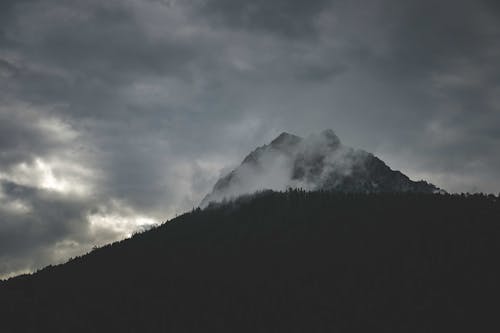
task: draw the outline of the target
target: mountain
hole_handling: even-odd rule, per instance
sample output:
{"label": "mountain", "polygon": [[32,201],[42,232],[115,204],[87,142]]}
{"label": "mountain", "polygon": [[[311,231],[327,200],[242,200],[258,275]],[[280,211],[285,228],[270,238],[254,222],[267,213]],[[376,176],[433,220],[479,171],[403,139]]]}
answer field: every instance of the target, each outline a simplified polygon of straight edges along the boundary
{"label": "mountain", "polygon": [[348,193],[290,190],[283,193],[267,191],[203,209],[196,209],[153,229],[99,249],[61,265],[46,268],[32,275],[24,275],[0,283],[0,332],[261,332],[499,332],[498,301],[500,294],[498,255],[500,248],[500,197],[406,193]]}
{"label": "mountain", "polygon": [[263,189],[282,190],[289,188],[300,188],[308,190],[323,190],[352,193],[381,193],[398,192],[441,193],[445,192],[435,186],[424,181],[413,181],[401,172],[392,170],[381,160],[370,153],[345,146],[332,130],[326,130],[320,133],[304,138],[284,132],[267,145],[258,148],[249,154],[238,167],[217,181],[212,191],[203,199],[201,206],[203,207],[214,201],[222,201],[226,199],[231,199],[243,194],[249,194]]}

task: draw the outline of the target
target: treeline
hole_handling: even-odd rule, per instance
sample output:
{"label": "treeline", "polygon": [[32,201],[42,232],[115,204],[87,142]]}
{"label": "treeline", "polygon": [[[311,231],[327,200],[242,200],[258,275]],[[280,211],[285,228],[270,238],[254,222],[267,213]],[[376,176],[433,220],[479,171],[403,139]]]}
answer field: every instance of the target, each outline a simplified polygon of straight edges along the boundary
{"label": "treeline", "polygon": [[0,332],[365,332],[369,331],[402,332],[497,331],[500,327],[497,320],[500,296],[500,198],[492,195],[392,194],[348,194],[291,190],[284,193],[266,192],[184,214],[156,228],[136,235],[130,239],[106,246],[62,265],[46,268],[33,275],[22,276],[0,283]]}

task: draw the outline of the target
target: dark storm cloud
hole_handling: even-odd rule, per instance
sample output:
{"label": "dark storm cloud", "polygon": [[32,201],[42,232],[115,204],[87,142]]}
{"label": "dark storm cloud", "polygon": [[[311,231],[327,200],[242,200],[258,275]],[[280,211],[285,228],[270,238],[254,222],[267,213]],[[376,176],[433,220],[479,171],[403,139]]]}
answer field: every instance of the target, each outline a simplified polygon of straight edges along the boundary
{"label": "dark storm cloud", "polygon": [[2,181],[1,186],[2,196],[6,197],[0,210],[0,259],[0,274],[7,274],[29,268],[33,269],[60,260],[55,253],[47,253],[47,249],[52,247],[59,242],[70,239],[78,246],[88,246],[91,241],[87,240],[81,244],[87,234],[87,225],[84,218],[85,210],[85,205],[71,198],[55,197],[38,189],[19,185],[12,182]]}
{"label": "dark storm cloud", "polygon": [[55,242],[72,233],[77,235],[87,226],[82,222],[85,211],[82,211],[82,206],[78,201],[68,198],[53,196],[36,188],[20,185],[13,182],[3,181],[1,185],[2,194],[7,197],[7,202],[13,203],[18,202],[22,202],[26,209],[33,209],[33,213],[25,214],[19,214],[15,211],[10,213],[8,209],[2,209],[2,218],[0,250],[2,254],[6,253],[16,255],[17,251],[29,254],[35,248]]}
{"label": "dark storm cloud", "polygon": [[30,269],[83,251],[94,243],[101,243],[129,233],[145,219],[162,220],[197,205],[218,177],[258,145],[262,145],[284,130],[304,136],[330,126],[347,145],[375,152],[390,165],[416,178],[423,177],[450,191],[479,191],[498,192],[500,100],[500,29],[499,8],[495,1],[337,1],[227,0],[159,1],[120,0],[102,1],[3,1],[0,5],[0,177],[2,184],[0,227],[2,243],[0,275]]}
{"label": "dark storm cloud", "polygon": [[474,190],[497,191],[499,184],[487,185],[481,177],[495,179],[500,162],[495,153],[500,145],[497,134],[500,121],[500,110],[497,97],[500,84],[500,68],[497,62],[500,51],[500,29],[498,8],[493,8],[491,2],[441,1],[437,3],[407,1],[396,10],[398,14],[386,37],[389,48],[371,59],[376,76],[394,85],[398,85],[419,99],[413,104],[420,107],[413,115],[407,114],[410,120],[423,124],[415,128],[415,137],[420,133],[422,138],[412,143],[419,156],[417,163],[426,164],[422,168],[444,174],[457,172],[465,179],[472,176],[476,185],[469,188],[463,184],[445,184],[452,190]]}
{"label": "dark storm cloud", "polygon": [[480,66],[475,70],[482,70],[492,67],[495,71],[494,76],[498,78],[498,69],[494,62],[499,52],[498,40],[500,32],[498,22],[498,12],[492,10],[487,1],[482,2],[458,1],[419,2],[415,1],[405,1],[398,4],[386,2],[387,17],[381,19],[390,19],[383,42],[387,45],[379,52],[373,52],[371,56],[366,59],[368,64],[387,80],[392,79],[396,80],[409,79],[418,81],[445,71],[453,72],[472,66]]}
{"label": "dark storm cloud", "polygon": [[29,3],[17,6],[12,10],[13,16],[12,23],[2,29],[8,40],[10,57],[19,63],[18,73],[9,86],[19,94],[38,103],[56,101],[70,103],[77,112],[101,113],[100,110],[93,110],[91,103],[101,103],[101,108],[106,103],[111,103],[117,90],[122,86],[131,83],[137,76],[180,76],[185,77],[188,63],[197,55],[189,40],[177,39],[168,34],[157,36],[148,35],[134,15],[133,9],[114,1],[104,3],[91,1],[80,4],[57,1]]}
{"label": "dark storm cloud", "polygon": [[79,255],[84,251],[88,251],[94,246],[98,246],[124,236],[122,231],[95,226],[89,222],[89,216],[99,216],[99,206],[106,198],[86,198],[63,195],[39,188],[21,185],[13,182],[5,181],[0,181],[0,195],[2,202],[0,209],[0,269],[0,276],[28,271],[48,265],[67,260],[71,256]]}
{"label": "dark storm cloud", "polygon": [[202,2],[201,13],[210,15],[215,22],[221,24],[226,24],[239,29],[276,33],[283,36],[293,38],[309,36],[316,32],[315,20],[324,8],[331,4],[329,0],[315,0],[309,1],[291,0],[276,0],[272,1],[260,0],[253,1],[237,0],[233,1],[229,0],[210,0]]}
{"label": "dark storm cloud", "polygon": [[23,161],[31,161],[35,153],[44,154],[50,149],[54,143],[52,139],[46,136],[40,128],[33,126],[32,117],[28,115],[16,113],[15,110],[10,109],[8,110],[0,110],[0,164],[4,169]]}

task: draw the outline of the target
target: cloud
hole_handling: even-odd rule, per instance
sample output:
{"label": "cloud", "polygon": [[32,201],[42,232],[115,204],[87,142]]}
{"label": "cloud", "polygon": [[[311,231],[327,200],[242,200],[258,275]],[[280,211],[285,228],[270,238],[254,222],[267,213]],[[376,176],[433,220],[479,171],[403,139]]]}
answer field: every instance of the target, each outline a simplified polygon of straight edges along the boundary
{"label": "cloud", "polygon": [[70,240],[76,245],[86,247],[94,241],[86,238],[86,225],[82,214],[85,208],[85,203],[66,196],[58,195],[52,192],[17,184],[12,182],[2,181],[1,185],[1,202],[0,217],[2,222],[0,226],[0,233],[1,243],[0,248],[1,258],[0,275],[8,275],[13,271],[36,268],[57,261],[61,260],[53,250],[61,246],[62,242]]}
{"label": "cloud", "polygon": [[297,0],[288,1],[284,0],[264,1],[266,0],[248,1],[238,0],[234,1],[226,0],[209,0],[202,3],[201,10],[201,15],[209,15],[211,19],[216,23],[224,24],[244,30],[250,30],[265,33],[275,33],[284,37],[297,38],[311,35],[315,33],[315,21],[323,9],[329,5],[331,1],[323,0],[316,0],[305,2]]}

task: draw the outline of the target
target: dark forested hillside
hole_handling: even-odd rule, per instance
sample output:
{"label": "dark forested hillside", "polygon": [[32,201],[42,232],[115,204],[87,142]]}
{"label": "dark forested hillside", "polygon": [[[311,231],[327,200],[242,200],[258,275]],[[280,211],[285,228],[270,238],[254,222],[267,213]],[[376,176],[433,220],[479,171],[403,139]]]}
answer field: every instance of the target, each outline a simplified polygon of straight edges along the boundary
{"label": "dark forested hillside", "polygon": [[409,332],[498,331],[500,235],[500,201],[498,197],[478,195],[467,196],[427,194],[345,194],[322,192],[289,191],[285,193],[268,192],[185,214],[155,229],[136,235],[131,239],[107,246],[63,265],[47,268],[31,276],[22,276],[0,283],[0,331],[5,332],[368,332]]}

